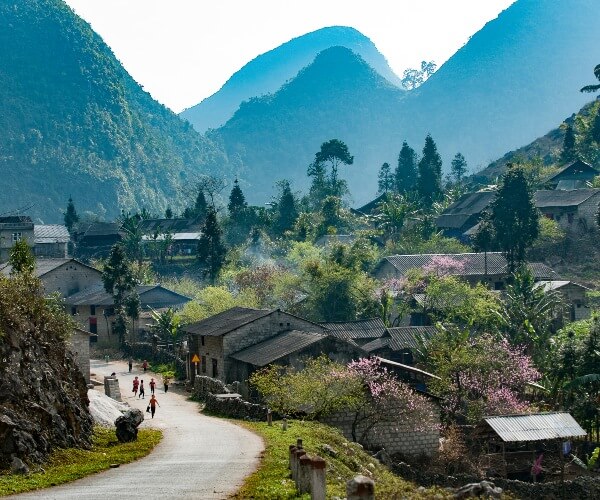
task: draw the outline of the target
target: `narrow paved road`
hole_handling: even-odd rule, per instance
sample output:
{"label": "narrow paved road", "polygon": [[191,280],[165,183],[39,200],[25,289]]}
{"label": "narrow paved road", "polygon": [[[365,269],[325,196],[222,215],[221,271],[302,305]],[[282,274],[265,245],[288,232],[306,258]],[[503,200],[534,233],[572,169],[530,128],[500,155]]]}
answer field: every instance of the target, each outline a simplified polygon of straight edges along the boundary
{"label": "narrow paved road", "polygon": [[[262,440],[254,434],[224,420],[205,416],[199,413],[197,403],[187,401],[187,393],[177,392],[171,387],[165,395],[161,381],[157,385],[156,396],[160,405],[153,420],[149,418],[150,414],[144,413],[147,417],[140,427],[152,426],[163,430],[164,436],[161,442],[150,455],[136,462],[128,464],[64,485],[12,497],[22,499],[30,498],[96,500],[113,500],[131,498],[168,500],[173,499],[225,499],[237,490],[246,476],[253,472],[258,465],[258,458],[263,448]],[[149,383],[152,373],[143,373],[140,366],[135,365],[131,376],[124,362],[92,361],[92,371],[98,380],[115,371],[119,380],[123,401],[144,412],[150,397]],[[134,398],[131,389],[134,374],[143,379],[147,390],[145,399]]]}

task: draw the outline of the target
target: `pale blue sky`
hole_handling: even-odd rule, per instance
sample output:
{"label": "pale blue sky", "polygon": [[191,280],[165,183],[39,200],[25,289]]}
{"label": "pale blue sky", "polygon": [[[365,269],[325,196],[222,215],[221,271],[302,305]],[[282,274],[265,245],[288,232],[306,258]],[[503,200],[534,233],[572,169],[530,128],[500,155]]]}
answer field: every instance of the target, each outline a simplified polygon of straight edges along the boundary
{"label": "pale blue sky", "polygon": [[493,19],[515,0],[305,0],[301,1],[263,0],[65,0],[68,4],[100,34],[129,72],[156,99],[177,112],[196,104],[218,90],[232,74],[253,58],[293,38],[326,26],[339,25],[352,26],[370,38],[386,58],[398,76],[408,67],[417,67],[422,59],[432,60],[441,65],[489,20]]}

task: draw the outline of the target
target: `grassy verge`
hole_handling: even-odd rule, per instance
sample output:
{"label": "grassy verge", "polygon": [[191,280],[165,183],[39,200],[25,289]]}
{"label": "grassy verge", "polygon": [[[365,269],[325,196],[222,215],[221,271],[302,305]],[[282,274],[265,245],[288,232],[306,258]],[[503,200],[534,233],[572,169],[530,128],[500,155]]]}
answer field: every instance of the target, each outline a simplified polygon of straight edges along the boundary
{"label": "grassy verge", "polygon": [[76,448],[56,450],[51,456],[47,463],[43,464],[43,471],[33,472],[27,475],[16,475],[4,473],[0,473],[0,496],[4,496],[49,487],[68,482],[108,469],[111,464],[123,464],[131,462],[148,455],[161,439],[162,435],[161,431],[154,429],[140,429],[137,442],[120,444],[116,438],[114,430],[96,426],[94,430],[93,443],[91,450],[74,449]]}
{"label": "grassy verge", "polygon": [[[441,489],[418,490],[416,485],[408,482],[395,475],[364,451],[358,444],[347,441],[338,430],[316,422],[290,421],[287,431],[282,431],[281,424],[275,423],[271,428],[265,423],[243,422],[235,422],[262,436],[265,444],[265,450],[258,470],[246,479],[244,484],[234,498],[239,499],[309,499],[310,495],[298,495],[288,469],[288,446],[295,443],[297,438],[303,438],[303,446],[309,455],[319,455],[327,461],[327,498],[345,498],[345,482],[360,474],[371,477],[376,483],[376,498],[394,499],[407,498],[449,498],[449,493]],[[331,446],[337,454],[336,458],[329,456],[321,449],[324,444]]]}

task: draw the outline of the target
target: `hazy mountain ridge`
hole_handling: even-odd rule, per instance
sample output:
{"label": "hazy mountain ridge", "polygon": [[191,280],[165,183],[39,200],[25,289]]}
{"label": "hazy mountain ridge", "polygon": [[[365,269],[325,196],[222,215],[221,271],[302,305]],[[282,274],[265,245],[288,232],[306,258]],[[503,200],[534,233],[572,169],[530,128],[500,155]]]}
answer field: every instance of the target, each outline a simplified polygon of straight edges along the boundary
{"label": "hazy mountain ridge", "polygon": [[198,104],[183,111],[180,115],[192,123],[198,131],[203,132],[210,128],[217,128],[230,119],[243,101],[278,91],[287,81],[297,76],[299,71],[313,62],[317,54],[326,49],[335,46],[344,46],[358,54],[383,77],[393,84],[400,86],[400,78],[393,73],[386,60],[369,38],[353,28],[341,26],[334,26],[320,29],[293,39],[270,51],[258,56],[232,75],[219,91]]}
{"label": "hazy mountain ridge", "polygon": [[228,163],[221,150],[166,108],[155,101],[131,78],[97,34],[62,2],[57,0],[25,0],[17,2],[3,2],[0,6],[0,126],[4,133],[0,137],[0,174],[10,190],[0,193],[0,213],[32,205],[27,213],[43,218],[44,222],[59,221],[70,193],[81,210],[90,209],[99,215],[114,216],[123,208],[162,211],[169,204],[175,209],[182,206],[182,186],[199,172],[220,170]]}
{"label": "hazy mountain ridge", "polygon": [[[356,201],[366,201],[375,195],[378,167],[386,161],[394,165],[404,138],[418,151],[422,148],[425,135],[431,133],[448,169],[452,157],[459,151],[464,154],[472,171],[477,171],[506,152],[534,140],[584,104],[589,98],[579,93],[579,88],[590,81],[591,71],[597,62],[597,48],[600,44],[600,32],[590,20],[600,18],[600,3],[592,0],[519,0],[480,30],[422,86],[390,102],[386,93],[379,95],[377,85],[367,89],[363,82],[352,90],[347,86],[341,94],[353,94],[356,101],[340,104],[337,94],[313,91],[324,98],[318,102],[313,98],[298,102],[296,110],[290,107],[289,86],[262,100],[262,108],[242,105],[231,120],[211,136],[220,136],[228,153],[237,153],[246,167],[242,174],[252,185],[251,200],[262,201],[271,187],[255,184],[255,178],[262,179],[261,171],[277,172],[279,178],[299,179],[298,187],[306,187],[309,181],[301,176],[321,142],[335,137],[347,142],[356,163],[344,172]],[[296,86],[306,81],[302,73],[297,78]],[[294,117],[283,121],[273,119],[284,115]],[[368,102],[371,112],[359,111]],[[286,102],[285,112],[276,108]],[[247,133],[254,123],[257,130]]]}

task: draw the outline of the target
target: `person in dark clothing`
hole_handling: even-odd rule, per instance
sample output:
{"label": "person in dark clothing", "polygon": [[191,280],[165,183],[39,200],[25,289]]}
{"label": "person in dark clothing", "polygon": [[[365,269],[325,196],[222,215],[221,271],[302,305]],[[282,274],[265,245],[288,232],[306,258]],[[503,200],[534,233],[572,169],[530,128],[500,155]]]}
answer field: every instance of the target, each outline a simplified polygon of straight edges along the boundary
{"label": "person in dark clothing", "polygon": [[149,403],[151,412],[151,417],[154,418],[155,413],[156,409],[156,405],[160,406],[160,405],[155,397],[155,395],[152,395]]}
{"label": "person in dark clothing", "polygon": [[155,378],[151,378],[150,382],[149,383],[151,394],[153,394],[155,393],[155,389],[156,383],[154,379]]}
{"label": "person in dark clothing", "polygon": [[144,360],[142,365],[144,372],[146,372],[148,367],[148,363],[147,360]]}
{"label": "person in dark clothing", "polygon": [[169,377],[165,376],[163,378],[164,392],[167,393],[168,391],[170,381]]}
{"label": "person in dark clothing", "polygon": [[145,398],[145,394],[144,383],[143,379],[141,381],[140,379],[139,394],[138,398],[146,399]]}
{"label": "person in dark clothing", "polygon": [[130,374],[131,373],[133,365],[133,359],[130,357],[128,361],[128,366]]}

